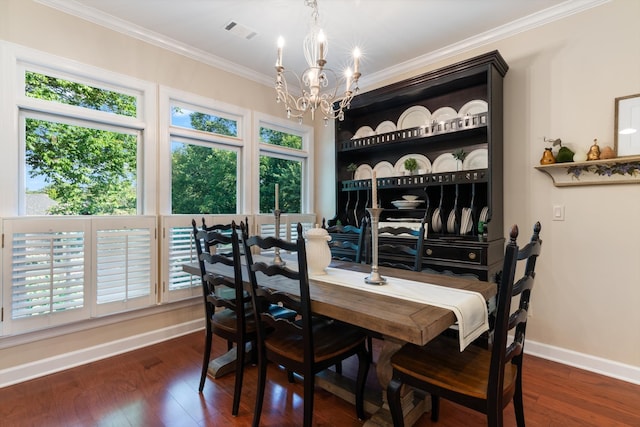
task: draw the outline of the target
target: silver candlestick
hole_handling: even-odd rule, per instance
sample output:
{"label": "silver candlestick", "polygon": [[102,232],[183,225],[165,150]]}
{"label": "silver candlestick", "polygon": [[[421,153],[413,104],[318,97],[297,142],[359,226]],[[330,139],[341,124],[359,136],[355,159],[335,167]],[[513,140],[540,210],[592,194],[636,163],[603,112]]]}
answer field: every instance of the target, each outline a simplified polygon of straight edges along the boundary
{"label": "silver candlestick", "polygon": [[376,207],[374,208],[367,208],[371,218],[372,223],[371,225],[372,247],[372,270],[369,276],[365,277],[365,283],[369,284],[380,285],[386,284],[387,280],[379,274],[378,269],[378,228],[379,216],[383,209]]}
{"label": "silver candlestick", "polygon": [[[280,216],[281,212],[278,208],[274,210],[275,222],[275,235],[278,240],[280,237]],[[275,251],[273,263],[274,265],[283,266],[287,263],[281,258],[280,253],[280,248],[275,246]]]}

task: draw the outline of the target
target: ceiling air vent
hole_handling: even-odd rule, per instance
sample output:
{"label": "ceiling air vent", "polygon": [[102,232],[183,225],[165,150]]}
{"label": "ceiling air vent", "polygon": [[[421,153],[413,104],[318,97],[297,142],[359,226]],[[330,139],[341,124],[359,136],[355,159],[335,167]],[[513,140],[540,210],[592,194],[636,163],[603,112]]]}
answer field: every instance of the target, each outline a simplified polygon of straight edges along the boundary
{"label": "ceiling air vent", "polygon": [[231,33],[241,38],[249,40],[258,34],[255,31],[234,21],[230,21],[224,28]]}

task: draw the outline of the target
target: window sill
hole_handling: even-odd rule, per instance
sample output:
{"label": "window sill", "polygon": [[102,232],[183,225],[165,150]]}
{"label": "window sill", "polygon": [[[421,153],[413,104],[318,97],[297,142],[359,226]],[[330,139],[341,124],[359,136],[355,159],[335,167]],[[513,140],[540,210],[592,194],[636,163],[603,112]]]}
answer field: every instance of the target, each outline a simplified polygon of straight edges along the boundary
{"label": "window sill", "polygon": [[536,169],[547,174],[552,178],[555,187],[609,184],[636,184],[640,183],[640,156],[630,156],[610,159],[579,162],[555,163],[555,164],[535,166]]}

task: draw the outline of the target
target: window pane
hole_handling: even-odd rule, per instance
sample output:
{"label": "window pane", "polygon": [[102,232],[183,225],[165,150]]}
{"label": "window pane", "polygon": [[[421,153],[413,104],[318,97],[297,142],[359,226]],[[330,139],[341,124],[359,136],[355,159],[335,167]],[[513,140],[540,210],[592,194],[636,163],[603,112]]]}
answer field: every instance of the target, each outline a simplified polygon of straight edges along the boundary
{"label": "window pane", "polygon": [[59,78],[53,77],[38,73],[25,71],[25,94],[30,97],[62,103],[110,113],[132,117],[137,117],[137,97],[108,90],[90,86]]}
{"label": "window pane", "polygon": [[235,214],[237,209],[237,174],[238,152],[219,148],[187,144],[174,141],[172,145],[172,214]]}
{"label": "window pane", "polygon": [[207,114],[190,110],[183,107],[172,106],[171,111],[171,124],[174,126],[203,131],[220,135],[238,137],[237,126],[237,121]]}
{"label": "window pane", "polygon": [[260,213],[270,213],[274,209],[275,203],[275,184],[279,183],[279,209],[284,213],[301,213],[301,205],[302,162],[298,160],[291,160],[265,156],[260,156]]}
{"label": "window pane", "polygon": [[130,215],[137,213],[137,149],[138,139],[136,135],[127,134],[36,119],[27,118],[25,131],[26,141],[26,214],[35,215],[57,214],[62,215]]}
{"label": "window pane", "polygon": [[302,149],[302,137],[297,135],[290,134],[263,127],[260,127],[260,138],[261,142],[274,145],[282,146],[290,148],[298,149]]}

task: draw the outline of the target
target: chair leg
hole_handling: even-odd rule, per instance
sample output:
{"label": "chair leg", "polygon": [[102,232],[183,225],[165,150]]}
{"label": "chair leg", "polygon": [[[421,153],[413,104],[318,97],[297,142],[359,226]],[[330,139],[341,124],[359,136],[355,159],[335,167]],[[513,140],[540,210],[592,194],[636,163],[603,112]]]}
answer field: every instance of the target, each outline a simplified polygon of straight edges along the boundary
{"label": "chair leg", "polygon": [[401,401],[400,390],[403,384],[399,379],[392,378],[387,387],[387,399],[392,418],[393,423],[394,427],[404,427],[404,421],[402,409],[401,405]]}
{"label": "chair leg", "polygon": [[368,371],[370,366],[370,353],[363,347],[361,351],[358,352],[358,368],[355,399],[357,416],[358,416],[359,420],[364,420],[365,416],[364,407],[364,393]]}
{"label": "chair leg", "polygon": [[202,393],[207,375],[208,368],[210,359],[212,340],[212,332],[208,327],[205,336],[205,346],[203,358],[203,362],[200,382],[199,387],[199,392]]}
{"label": "chair leg", "polygon": [[369,354],[369,362],[372,363],[373,363],[373,343],[372,338],[371,336],[367,336],[367,346]]}
{"label": "chair leg", "polygon": [[237,352],[235,372],[235,383],[233,403],[232,410],[232,415],[237,416],[239,410],[239,406],[242,388],[243,377],[244,371],[244,364],[246,355],[245,352],[245,343],[239,342],[236,347],[237,348]]}
{"label": "chair leg", "polygon": [[304,386],[303,419],[303,427],[312,427],[313,411],[313,405],[315,381],[315,377],[312,372],[307,372],[304,376]]}
{"label": "chair leg", "polygon": [[435,422],[437,422],[439,418],[440,398],[439,396],[431,394],[431,420]]}
{"label": "chair leg", "polygon": [[287,370],[287,378],[290,384],[295,382],[294,373],[292,370]]}
{"label": "chair leg", "polygon": [[265,389],[267,368],[267,361],[265,356],[259,353],[258,358],[258,381],[255,406],[252,427],[259,427],[260,420],[263,403]]}
{"label": "chair leg", "polygon": [[335,364],[335,370],[337,374],[341,375],[342,373],[342,362],[339,362]]}
{"label": "chair leg", "polygon": [[524,410],[523,406],[522,387],[522,381],[521,366],[519,367],[516,379],[515,392],[513,398],[516,419],[517,427],[525,427]]}

